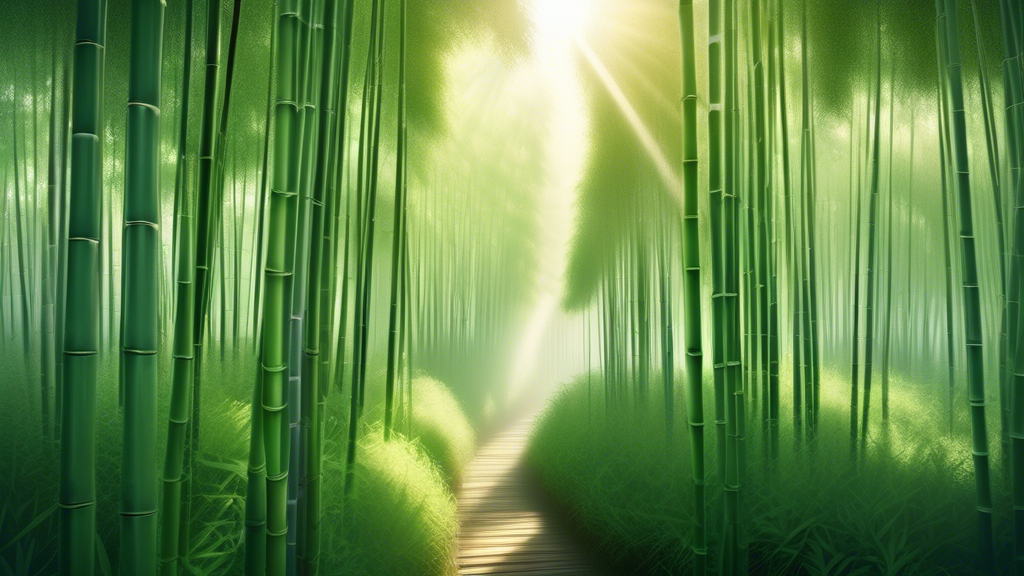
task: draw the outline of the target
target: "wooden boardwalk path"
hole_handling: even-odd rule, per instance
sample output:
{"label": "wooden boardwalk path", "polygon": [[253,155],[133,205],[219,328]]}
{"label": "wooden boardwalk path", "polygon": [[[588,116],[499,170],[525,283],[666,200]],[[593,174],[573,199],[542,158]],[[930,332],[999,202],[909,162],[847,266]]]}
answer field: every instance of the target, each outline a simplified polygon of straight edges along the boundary
{"label": "wooden boardwalk path", "polygon": [[523,457],[534,420],[531,416],[515,424],[480,447],[475,459],[467,468],[457,498],[461,525],[459,559],[459,575],[505,575],[528,574],[535,576],[556,575],[586,575],[597,574],[583,553],[560,526],[554,524],[532,485],[524,466]]}

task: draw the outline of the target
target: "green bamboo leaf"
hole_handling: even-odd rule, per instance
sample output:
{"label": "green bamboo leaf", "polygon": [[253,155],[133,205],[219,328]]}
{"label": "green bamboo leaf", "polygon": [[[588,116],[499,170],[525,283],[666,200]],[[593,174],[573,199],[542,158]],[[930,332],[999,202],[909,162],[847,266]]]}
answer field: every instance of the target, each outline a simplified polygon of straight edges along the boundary
{"label": "green bamboo leaf", "polygon": [[[18,543],[21,539],[54,513],[57,508],[57,504],[54,504],[38,515],[8,542],[2,546],[0,546],[0,554],[14,544]],[[0,515],[0,520],[2,520],[2,515]]]}
{"label": "green bamboo leaf", "polygon": [[96,546],[96,555],[100,566],[102,576],[112,576],[112,573],[109,558],[101,537],[97,533],[95,538]]}

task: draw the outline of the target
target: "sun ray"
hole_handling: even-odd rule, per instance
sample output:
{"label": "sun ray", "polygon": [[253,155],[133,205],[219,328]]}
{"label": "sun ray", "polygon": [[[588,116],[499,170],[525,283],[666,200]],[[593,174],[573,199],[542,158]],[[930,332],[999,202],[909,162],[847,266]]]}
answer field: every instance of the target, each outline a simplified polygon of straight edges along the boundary
{"label": "sun ray", "polygon": [[663,183],[672,196],[678,201],[681,193],[681,179],[665,155],[654,136],[610,72],[582,35],[576,35],[573,40],[619,109],[638,138],[643,148],[654,164]]}

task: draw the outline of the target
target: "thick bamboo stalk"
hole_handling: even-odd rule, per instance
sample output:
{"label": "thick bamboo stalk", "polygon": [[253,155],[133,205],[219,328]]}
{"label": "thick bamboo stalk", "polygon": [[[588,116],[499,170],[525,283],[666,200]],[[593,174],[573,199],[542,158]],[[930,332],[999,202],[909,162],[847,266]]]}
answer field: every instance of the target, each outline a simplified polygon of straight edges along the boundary
{"label": "thick bamboo stalk", "polygon": [[101,138],[106,6],[105,0],[79,0],[76,40],[74,51],[74,108],[72,116],[71,181],[68,222],[67,292],[64,339],[64,372],[62,386],[60,478],[60,547],[58,557],[59,573],[63,576],[90,576],[94,573],[95,533],[95,421],[100,295],[99,259],[100,241]]}
{"label": "thick bamboo stalk", "polygon": [[297,0],[280,2],[277,13],[277,26],[275,108],[274,169],[268,212],[266,262],[264,267],[263,316],[260,359],[262,370],[262,428],[266,467],[266,574],[284,575],[286,562],[288,453],[283,442],[288,439],[284,420],[289,400],[287,387],[288,359],[287,331],[294,265],[294,251],[288,241],[297,212],[297,194],[299,177],[298,154],[298,87],[295,73],[296,53],[300,27]]}
{"label": "thick bamboo stalk", "polygon": [[158,489],[155,460],[159,331],[160,201],[159,189],[160,105],[164,12],[164,0],[133,0],[132,12],[126,152],[123,246],[124,282],[121,306],[124,375],[123,438],[121,477],[121,496],[120,565],[122,574],[152,574],[157,567],[157,511]]}

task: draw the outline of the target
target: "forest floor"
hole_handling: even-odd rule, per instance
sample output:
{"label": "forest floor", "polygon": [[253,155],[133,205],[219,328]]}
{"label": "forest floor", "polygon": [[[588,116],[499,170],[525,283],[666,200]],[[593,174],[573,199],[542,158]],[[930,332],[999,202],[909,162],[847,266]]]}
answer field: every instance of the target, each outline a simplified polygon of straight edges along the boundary
{"label": "forest floor", "polygon": [[457,497],[461,528],[458,561],[460,575],[498,575],[531,574],[535,576],[600,574],[598,570],[549,506],[533,481],[523,458],[536,417],[532,415],[520,420],[493,436],[479,448],[475,458],[467,467]]}

